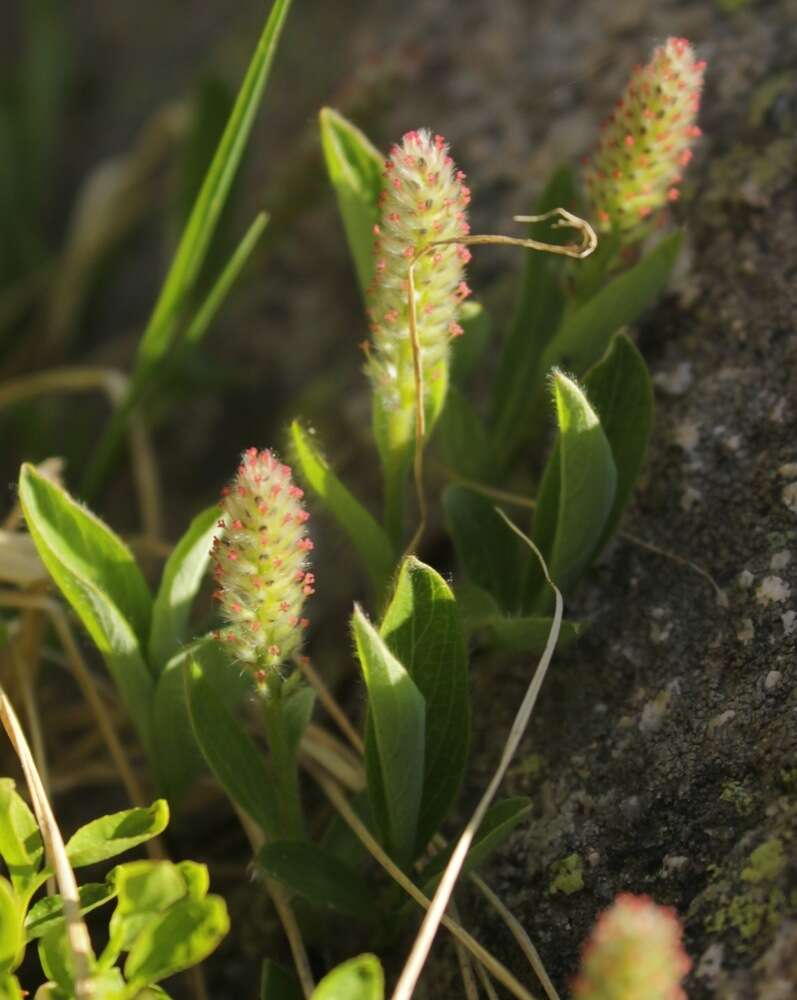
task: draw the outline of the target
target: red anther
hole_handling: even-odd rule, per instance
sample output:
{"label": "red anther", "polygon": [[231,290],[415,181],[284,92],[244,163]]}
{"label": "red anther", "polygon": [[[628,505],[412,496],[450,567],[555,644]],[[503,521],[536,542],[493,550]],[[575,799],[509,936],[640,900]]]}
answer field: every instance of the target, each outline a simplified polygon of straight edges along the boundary
{"label": "red anther", "polygon": [[289,496],[299,499],[303,498],[304,494],[304,490],[299,487],[295,486],[291,486],[288,491]]}
{"label": "red anther", "polygon": [[373,235],[378,236],[379,236],[381,232],[380,228],[378,224],[374,224],[372,231]]}
{"label": "red anther", "polygon": [[414,255],[414,248],[411,246],[407,246],[402,252],[402,256],[407,259],[411,259]]}
{"label": "red anther", "polygon": [[222,498],[226,498],[230,495],[231,491],[229,486],[224,486],[220,492]]}
{"label": "red anther", "polygon": [[314,549],[314,542],[308,537],[300,539],[297,543],[297,547],[305,551],[310,551]]}
{"label": "red anther", "polygon": [[260,514],[264,515],[268,513],[269,509],[267,504],[263,500],[257,504],[257,509]]}
{"label": "red anther", "polygon": [[376,264],[376,270],[381,273],[385,271],[386,267],[386,261],[383,259],[379,259]]}
{"label": "red anther", "polygon": [[392,309],[385,313],[384,320],[389,323],[393,323],[398,319],[399,315],[398,310]]}
{"label": "red anther", "polygon": [[262,669],[258,669],[255,673],[255,678],[257,683],[261,686],[265,684],[266,680],[266,672]]}
{"label": "red anther", "polygon": [[252,583],[255,589],[258,590],[262,588],[264,584],[264,582],[261,577],[256,575],[252,579]]}
{"label": "red anther", "polygon": [[684,166],[688,164],[691,160],[693,155],[691,150],[687,149],[680,154],[678,161],[679,163]]}
{"label": "red anther", "polygon": [[305,596],[310,596],[315,593],[315,589],[312,586],[306,585],[303,588],[303,592]]}
{"label": "red anther", "polygon": [[281,484],[276,483],[270,488],[269,495],[273,498],[275,498],[281,493],[282,489]]}
{"label": "red anther", "polygon": [[461,300],[468,298],[472,293],[472,291],[466,282],[463,281],[458,284],[455,295]]}
{"label": "red anther", "polygon": [[289,602],[283,600],[280,604],[279,606],[281,611],[286,612],[290,610],[290,606]]}
{"label": "red anther", "polygon": [[436,251],[432,257],[433,263],[436,265],[440,264],[443,260],[443,255],[441,251]]}
{"label": "red anther", "polygon": [[297,627],[299,619],[296,615],[291,615],[288,619],[288,624],[292,627]]}
{"label": "red anther", "polygon": [[268,647],[267,651],[270,656],[274,657],[278,657],[280,654],[280,648],[277,644],[273,644]]}
{"label": "red anther", "polygon": [[297,582],[301,582],[305,577],[305,572],[299,568],[296,572],[294,579]]}
{"label": "red anther", "polygon": [[400,191],[402,188],[402,183],[400,177],[392,177],[392,184],[396,191]]}
{"label": "red anther", "polygon": [[680,193],[677,188],[673,187],[668,190],[667,195],[668,200],[671,202],[677,201],[680,197]]}
{"label": "red anther", "polygon": [[247,495],[247,491],[245,487],[241,485],[240,484],[237,488],[237,493],[239,497],[244,497]]}
{"label": "red anther", "polygon": [[278,570],[283,566],[283,560],[277,556],[272,559],[272,565],[273,569]]}
{"label": "red anther", "polygon": [[238,560],[238,555],[236,551],[232,549],[230,549],[227,554],[228,560],[234,562]]}
{"label": "red anther", "polygon": [[243,530],[244,526],[240,519],[234,519],[232,523],[232,528],[235,530]]}
{"label": "red anther", "polygon": [[695,125],[691,125],[687,130],[687,134],[689,137],[696,138],[702,136],[702,131],[699,126]]}
{"label": "red anther", "polygon": [[455,322],[451,322],[448,327],[448,331],[451,337],[456,337],[460,336],[464,333],[464,329],[459,323]]}
{"label": "red anther", "polygon": [[296,514],[294,518],[294,522],[298,525],[304,524],[309,520],[310,516],[309,511],[303,510]]}
{"label": "red anther", "polygon": [[390,222],[397,223],[400,221],[400,216],[398,212],[392,212],[387,217]]}
{"label": "red anther", "polygon": [[626,147],[630,147],[635,144],[635,140],[633,134],[627,133],[624,139],[624,143]]}

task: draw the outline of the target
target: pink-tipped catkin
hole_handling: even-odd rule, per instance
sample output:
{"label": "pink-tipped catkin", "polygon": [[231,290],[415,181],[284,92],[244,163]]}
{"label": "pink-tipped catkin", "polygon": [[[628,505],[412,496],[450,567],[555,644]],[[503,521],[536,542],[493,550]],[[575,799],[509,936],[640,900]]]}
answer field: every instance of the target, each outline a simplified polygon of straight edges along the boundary
{"label": "pink-tipped catkin", "polygon": [[682,927],[673,909],[655,904],[649,897],[623,893],[617,896],[612,906],[601,914],[584,948],[580,972],[573,986],[573,1000],[687,1000],[680,984],[692,965],[682,946]]}
{"label": "pink-tipped catkin", "polygon": [[649,63],[636,68],[628,85],[613,114],[602,130],[598,148],[584,174],[587,192],[600,228],[606,231],[616,228],[631,239],[642,222],[669,202],[677,200],[683,171],[693,155],[691,148],[700,131],[696,124],[706,63],[697,60],[689,42],[682,38],[669,38],[664,44],[656,48]]}
{"label": "pink-tipped catkin", "polygon": [[308,554],[314,546],[305,529],[309,516],[302,504],[303,491],[293,484],[290,467],[281,463],[270,451],[251,448],[244,453],[235,478],[222,492],[221,504],[226,516],[219,524],[226,529],[213,545],[215,597],[220,603],[222,615],[229,627],[219,634],[240,660],[256,671],[275,669],[298,651],[308,620],[301,616],[305,598],[313,593],[314,575],[308,571]]}
{"label": "pink-tipped catkin", "polygon": [[[468,233],[467,208],[471,196],[462,171],[457,170],[443,137],[423,129],[406,133],[400,145],[394,146],[385,164],[385,184],[381,197],[381,220],[374,230],[375,273],[369,296],[372,342],[367,345],[368,362],[367,370],[386,410],[414,405],[414,382],[408,318],[408,268],[416,252],[436,240],[455,239]],[[447,374],[450,340],[463,332],[457,321],[460,305],[470,294],[463,272],[471,254],[465,246],[456,243],[431,249],[415,266],[416,314],[423,377],[426,386]]]}

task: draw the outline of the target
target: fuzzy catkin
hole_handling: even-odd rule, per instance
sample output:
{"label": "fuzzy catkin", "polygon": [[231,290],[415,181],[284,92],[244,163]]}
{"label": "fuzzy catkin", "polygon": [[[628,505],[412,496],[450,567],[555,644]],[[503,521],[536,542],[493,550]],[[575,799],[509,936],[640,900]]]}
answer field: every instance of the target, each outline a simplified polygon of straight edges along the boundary
{"label": "fuzzy catkin", "polygon": [[681,944],[682,928],[672,908],[657,905],[649,897],[623,893],[617,896],[612,906],[601,914],[584,948],[580,973],[573,985],[573,1000],[687,1000],[680,984],[692,965]]}
{"label": "fuzzy catkin", "polygon": [[[368,294],[372,340],[364,345],[368,359],[366,369],[386,411],[413,407],[415,394],[408,314],[408,268],[416,252],[435,240],[455,239],[469,233],[466,209],[471,195],[464,183],[465,174],[456,168],[443,137],[423,129],[406,133],[400,145],[395,145],[385,163],[385,185],[380,199],[381,220],[374,230],[375,269],[373,282]],[[466,246],[455,243],[434,248],[419,259],[414,269],[417,329],[423,378],[426,388],[447,375],[450,340],[463,332],[457,320],[461,303],[472,293],[464,280],[464,269],[471,256]]]}
{"label": "fuzzy catkin", "polygon": [[588,195],[601,229],[607,231],[614,228],[630,238],[646,219],[669,202],[677,200],[683,170],[692,158],[691,146],[701,133],[696,122],[706,63],[697,60],[689,42],[682,38],[671,38],[655,49],[649,63],[635,68],[630,81],[613,114],[603,127],[597,150],[585,170],[584,177]]}
{"label": "fuzzy catkin", "polygon": [[227,516],[219,523],[225,530],[222,536],[215,539],[213,547],[215,594],[228,627],[217,635],[231,647],[238,659],[256,671],[275,669],[298,651],[308,620],[301,615],[306,597],[312,594],[315,577],[308,569],[308,555],[314,544],[305,531],[309,515],[302,505],[303,490],[292,483],[291,467],[281,463],[270,451],[251,448],[244,453],[235,478],[222,492],[221,506]]}

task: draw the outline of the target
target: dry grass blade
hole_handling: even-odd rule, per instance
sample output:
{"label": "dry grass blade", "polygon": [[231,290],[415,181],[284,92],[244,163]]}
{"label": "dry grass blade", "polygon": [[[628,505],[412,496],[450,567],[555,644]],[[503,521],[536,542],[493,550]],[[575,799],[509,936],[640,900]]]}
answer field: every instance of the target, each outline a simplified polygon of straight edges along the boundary
{"label": "dry grass blade", "polygon": [[315,691],[325,709],[341,731],[346,737],[357,754],[361,756],[364,754],[364,743],[345,713],[323,680],[314,668],[308,656],[298,656],[296,660],[297,666],[310,685]]}
{"label": "dry grass blade", "polygon": [[543,557],[533,542],[514,525],[499,508],[495,508],[511,529],[523,539],[535,553],[543,568],[547,581],[555,593],[555,610],[547,642],[528,689],[514,720],[498,766],[472,817],[456,845],[425,918],[393,994],[393,1000],[411,1000],[417,982],[472,842],[507,770],[525,731],[553,655],[561,626],[563,607],[562,595],[551,579]]}
{"label": "dry grass blade", "polygon": [[[428,911],[432,903],[391,859],[351,807],[345,795],[331,779],[313,766],[305,766],[306,771],[310,774],[353,832],[372,856],[382,867],[417,904]],[[500,982],[519,1000],[534,1000],[533,996],[500,961],[489,952],[454,920],[443,914],[440,921],[496,979]]]}
{"label": "dry grass blade", "polygon": [[90,1000],[93,992],[89,978],[92,959],[92,950],[87,928],[81,916],[77,883],[65,851],[65,846],[26,739],[13,707],[0,687],[0,720],[18,757],[30,793],[32,805],[41,833],[49,863],[53,869],[62,899],[68,946],[72,960],[76,1000]]}
{"label": "dry grass blade", "polygon": [[471,872],[469,879],[473,882],[506,924],[541,983],[549,1000],[560,1000],[559,996],[543,965],[538,952],[522,925],[501,900],[477,874]]}
{"label": "dry grass blade", "polygon": [[[8,591],[0,591],[0,606],[40,609],[48,615],[65,652],[71,669],[84,697],[92,710],[100,730],[132,804],[138,806],[146,806],[147,798],[135,773],[131,767],[114,726],[98,693],[94,682],[76,641],[64,611],[58,603],[42,596]],[[157,838],[147,842],[147,849],[152,857],[163,857]]]}

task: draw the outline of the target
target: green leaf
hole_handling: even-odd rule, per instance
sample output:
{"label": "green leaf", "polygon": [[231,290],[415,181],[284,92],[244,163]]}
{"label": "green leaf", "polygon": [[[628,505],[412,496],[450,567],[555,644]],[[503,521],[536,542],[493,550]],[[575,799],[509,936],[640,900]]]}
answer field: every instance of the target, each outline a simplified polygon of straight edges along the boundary
{"label": "green leaf", "polygon": [[654,398],[652,384],[644,359],[626,334],[618,334],[613,339],[606,355],[585,377],[585,386],[589,399],[600,418],[602,428],[609,442],[617,472],[617,482],[614,500],[603,534],[596,548],[595,556],[616,530],[640,472],[653,423]]}
{"label": "green leaf", "polygon": [[[546,558],[552,578],[563,591],[569,590],[588,564],[603,533],[614,501],[617,476],[610,446],[596,414],[583,392],[576,383],[560,372],[554,372],[553,385],[559,432],[559,437],[543,478],[534,525],[534,539]],[[548,590],[545,586],[541,600],[548,601]]]}
{"label": "green leaf", "polygon": [[[24,922],[27,941],[38,939],[57,926],[64,926],[63,900],[59,894],[39,899],[29,910]],[[115,897],[117,891],[111,883],[88,883],[79,887],[78,892],[81,914],[85,914],[109,901]]]}
{"label": "green leaf", "polygon": [[501,609],[508,612],[517,611],[520,605],[520,585],[524,569],[528,561],[528,555],[522,543],[496,512],[493,502],[465,487],[452,484],[444,493],[443,502],[446,520],[459,559],[471,581],[494,597]]}
{"label": "green leaf", "polygon": [[347,534],[366,567],[377,593],[382,593],[393,571],[395,563],[392,547],[386,533],[371,514],[357,501],[329,467],[309,433],[303,429],[298,421],[294,421],[291,426],[293,449],[303,477],[312,489],[316,492]]}
{"label": "green leaf", "polygon": [[[536,251],[525,251],[518,300],[501,353],[492,393],[492,417],[493,439],[503,454],[511,454],[518,439],[527,436],[535,389],[545,370],[540,367],[542,353],[557,329],[564,306],[563,272],[566,262],[563,257]],[[560,168],[550,178],[535,208],[534,214],[542,214],[557,207],[571,208],[576,200],[575,178],[569,168]],[[567,243],[572,237],[572,230],[552,228],[551,222],[531,223],[528,236],[549,243]]]}
{"label": "green leaf", "polygon": [[61,925],[53,928],[39,939],[38,946],[39,959],[43,970],[47,979],[52,981],[70,998],[75,995],[72,968],[72,957],[69,947],[65,927]]}
{"label": "green leaf", "polygon": [[87,493],[94,492],[118,446],[129,414],[144,385],[171,347],[207,255],[209,247],[244,152],[267,81],[280,35],[292,0],[275,0],[240,89],[227,124],[194,205],[150,319],[139,344],[132,388],[125,404],[117,410],[101,442],[87,476]]}
{"label": "green leaf", "polygon": [[456,338],[452,345],[451,368],[451,381],[462,386],[477,369],[490,341],[492,332],[492,323],[489,315],[480,302],[470,299],[462,305],[458,319],[463,329],[463,335]]}
{"label": "green leaf", "polygon": [[124,967],[124,975],[130,984],[149,985],[200,962],[214,950],[229,930],[229,919],[225,902],[221,897],[210,895],[199,901],[187,900],[176,904],[154,921],[146,926],[131,948]]}
{"label": "green leaf", "polygon": [[[541,653],[545,647],[551,630],[552,618],[544,616],[524,616],[516,617],[496,615],[483,623],[487,631],[491,646],[495,648],[521,652]],[[562,621],[556,649],[562,649],[574,641],[583,632],[583,626],[576,622]]]}
{"label": "green leaf", "polygon": [[373,229],[379,220],[378,198],[382,188],[382,177],[385,159],[360,130],[335,110],[325,106],[320,113],[320,126],[321,142],[328,174],[336,193],[340,213],[355,266],[361,290],[364,294],[373,277]]}
{"label": "green leaf", "polygon": [[33,813],[16,791],[13,780],[8,778],[0,778],[0,854],[5,862],[14,889],[23,900],[32,892],[36,883],[43,856],[43,846],[41,836]]}
{"label": "green leaf", "polygon": [[66,844],[67,857],[73,867],[82,867],[109,859],[157,836],[164,831],[169,821],[169,809],[165,800],[159,799],[147,808],[138,807],[103,816],[79,828]]}
{"label": "green leaf", "polygon": [[470,738],[470,719],[468,661],[464,633],[455,598],[445,580],[432,569],[413,557],[407,557],[402,564],[393,596],[381,624],[380,633],[390,651],[406,669],[423,698],[426,708],[423,790],[415,849],[418,854],[437,831],[448,813],[458,793],[467,761]]}
{"label": "green leaf", "polygon": [[128,950],[143,930],[171,906],[183,900],[203,898],[205,886],[196,882],[207,883],[207,872],[203,875],[191,872],[187,880],[181,867],[170,862],[141,860],[118,865],[108,878],[118,894],[118,902],[110,921],[110,932],[108,944],[100,960],[104,968],[116,961],[120,952]]}
{"label": "green leaf", "polygon": [[265,959],[261,965],[260,1000],[304,1000],[304,995],[298,980],[292,972],[270,959]]}
{"label": "green leaf", "polygon": [[222,515],[220,508],[214,505],[195,517],[186,532],[175,547],[165,565],[161,581],[153,607],[149,644],[150,661],[158,670],[162,669],[170,658],[175,654],[186,639],[185,633],[193,601],[203,581],[210,558],[210,552],[213,540],[220,531],[218,523]]}
{"label": "green leaf", "polygon": [[0,1000],[23,1000],[27,994],[23,994],[18,979],[14,976],[0,974]]}
{"label": "green leaf", "polygon": [[205,864],[188,860],[179,862],[175,865],[186,885],[188,898],[195,900],[201,900],[206,896],[209,888],[209,871]]}
{"label": "green leaf", "polygon": [[63,489],[48,480],[29,464],[24,464],[20,474],[19,497],[28,527],[40,557],[60,589],[78,615],[103,656],[146,747],[150,747],[149,712],[153,689],[152,677],[144,661],[141,650],[147,639],[151,606],[151,599],[145,582],[130,552],[112,531],[85,508],[76,503]]}
{"label": "green leaf", "polygon": [[384,974],[378,958],[371,954],[363,954],[340,965],[322,979],[312,994],[311,1000],[384,1000]]}
{"label": "green leaf", "polygon": [[357,873],[332,855],[312,843],[282,840],[266,844],[258,853],[258,861],[269,876],[316,906],[329,908],[366,921],[374,919],[375,911],[373,893]]}
{"label": "green leaf", "polygon": [[264,764],[261,752],[226,705],[209,679],[203,666],[195,657],[186,663],[185,680],[190,717],[196,740],[210,768],[229,796],[258,824],[269,839],[276,839],[279,826],[277,805],[273,781]]}
{"label": "green leaf", "polygon": [[203,758],[196,741],[188,710],[184,672],[187,662],[194,658],[201,661],[203,671],[225,705],[233,708],[248,686],[246,678],[230,660],[228,653],[212,635],[208,635],[185,647],[169,660],[157,682],[152,711],[152,729],[156,752],[153,764],[160,788],[174,807],[180,800],[203,765]]}
{"label": "green leaf", "polygon": [[5,878],[0,877],[0,976],[12,972],[21,959],[24,943],[24,935],[22,929],[24,913],[21,903],[12,886]]}
{"label": "green leaf", "polygon": [[[529,814],[532,805],[530,799],[523,797],[516,797],[501,801],[493,805],[487,812],[464,862],[462,873],[465,874],[483,864],[486,859],[505,842],[523,818]],[[430,894],[434,892],[454,849],[453,844],[433,857],[423,871],[422,878],[425,893]]]}
{"label": "green leaf", "polygon": [[449,389],[445,405],[436,429],[435,440],[440,449],[443,461],[448,467],[458,474],[465,477],[478,478],[490,464],[489,452],[486,428],[468,399],[456,386],[452,385]]}
{"label": "green leaf", "polygon": [[680,248],[682,233],[676,232],[667,237],[650,253],[629,270],[615,278],[586,303],[568,314],[543,357],[542,370],[546,372],[561,362],[577,373],[582,373],[602,355],[612,334],[625,325],[633,323],[667,286]]}
{"label": "green leaf", "polygon": [[147,585],[130,551],[113,531],[85,507],[78,503],[61,487],[42,474],[32,465],[25,463],[20,471],[19,496],[28,527],[41,558],[99,646],[101,639],[95,638],[94,631],[101,632],[101,625],[94,621],[90,610],[84,610],[85,601],[81,599],[83,586],[101,591],[127,622],[141,643],[146,643],[151,612],[152,600]]}
{"label": "green leaf", "polygon": [[368,722],[366,736],[366,767],[373,812],[389,850],[400,864],[406,865],[414,858],[423,788],[425,735],[425,705],[423,697],[404,666],[394,657],[387,645],[356,605],[352,621],[354,638],[367,689],[368,703]]}

